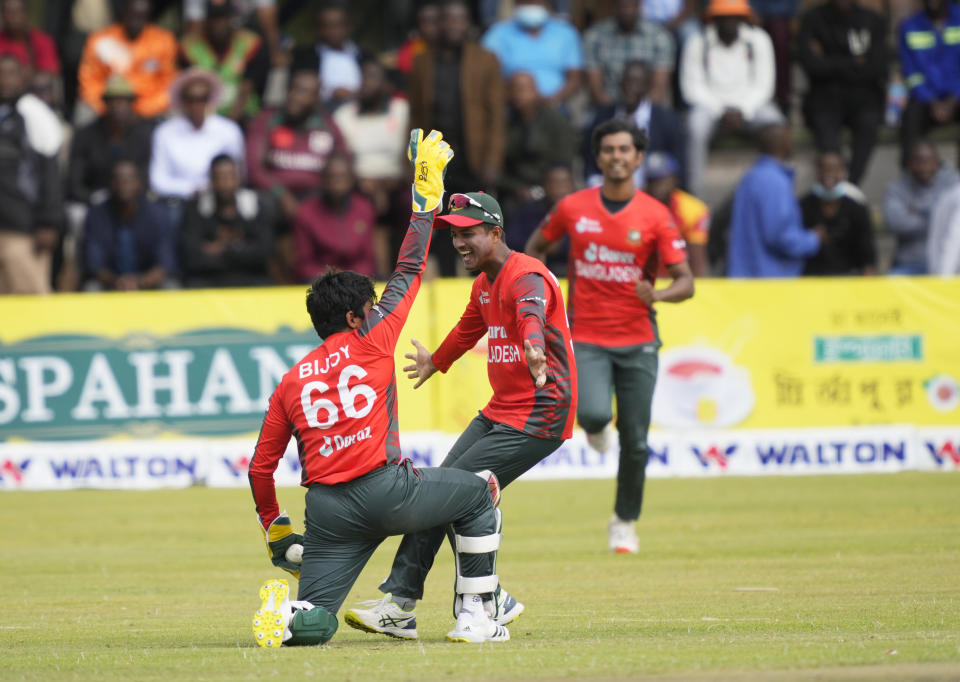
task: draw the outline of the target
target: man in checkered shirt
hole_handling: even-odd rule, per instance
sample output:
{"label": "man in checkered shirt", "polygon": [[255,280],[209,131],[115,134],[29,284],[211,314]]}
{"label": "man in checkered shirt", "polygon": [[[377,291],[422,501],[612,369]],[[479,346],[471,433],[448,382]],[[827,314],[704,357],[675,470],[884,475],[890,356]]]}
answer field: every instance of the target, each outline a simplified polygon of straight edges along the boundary
{"label": "man in checkered shirt", "polygon": [[585,66],[590,93],[595,103],[605,107],[616,102],[621,75],[626,64],[632,61],[640,61],[650,65],[653,72],[653,81],[650,94],[652,100],[659,103],[666,102],[670,87],[675,61],[675,49],[673,37],[662,26],[640,18],[639,4],[634,0],[617,0],[615,15],[599,22],[585,32],[583,41]]}

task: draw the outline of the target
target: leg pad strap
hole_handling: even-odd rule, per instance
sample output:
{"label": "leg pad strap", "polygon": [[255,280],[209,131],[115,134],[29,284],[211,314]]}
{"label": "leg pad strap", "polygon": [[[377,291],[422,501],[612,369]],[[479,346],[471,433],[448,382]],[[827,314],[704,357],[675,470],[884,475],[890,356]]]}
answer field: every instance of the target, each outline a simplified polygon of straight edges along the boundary
{"label": "leg pad strap", "polygon": [[455,535],[456,552],[466,554],[483,554],[499,550],[501,536],[498,532],[487,536],[467,536]]}
{"label": "leg pad strap", "polygon": [[457,576],[456,591],[459,594],[484,594],[494,592],[500,583],[498,577],[495,573],[494,575],[475,577]]}

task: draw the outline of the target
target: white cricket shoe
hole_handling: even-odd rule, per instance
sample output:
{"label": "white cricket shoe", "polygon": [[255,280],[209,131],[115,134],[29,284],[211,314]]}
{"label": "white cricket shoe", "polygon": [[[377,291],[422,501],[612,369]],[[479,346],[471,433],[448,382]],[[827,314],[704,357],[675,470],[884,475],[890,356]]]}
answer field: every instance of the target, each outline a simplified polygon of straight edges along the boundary
{"label": "white cricket shoe", "polygon": [[456,623],[455,629],[447,633],[446,640],[453,642],[479,643],[507,641],[510,637],[508,629],[504,626],[499,625],[490,618],[485,609],[480,595],[469,595],[464,598]]}
{"label": "white cricket shoe", "polygon": [[600,432],[594,433],[586,433],[586,439],[589,446],[597,452],[602,454],[607,452],[610,445],[610,434],[611,428],[608,424]]}
{"label": "white cricket shoe", "polygon": [[[505,626],[516,620],[525,609],[524,605],[507,592],[505,589],[501,588],[497,604],[497,614],[495,617],[488,613],[497,625]],[[488,606],[487,602],[484,606]]]}
{"label": "white cricket shoe", "polygon": [[638,539],[636,535],[633,522],[629,521],[624,521],[615,515],[611,519],[608,526],[609,540],[609,547],[612,552],[619,554],[634,554],[638,553]]}
{"label": "white cricket shoe", "polygon": [[380,634],[402,639],[417,639],[415,610],[405,611],[393,600],[392,594],[387,593],[382,599],[362,602],[361,604],[370,608],[354,608],[347,611],[344,615],[344,621],[353,628],[368,632]]}

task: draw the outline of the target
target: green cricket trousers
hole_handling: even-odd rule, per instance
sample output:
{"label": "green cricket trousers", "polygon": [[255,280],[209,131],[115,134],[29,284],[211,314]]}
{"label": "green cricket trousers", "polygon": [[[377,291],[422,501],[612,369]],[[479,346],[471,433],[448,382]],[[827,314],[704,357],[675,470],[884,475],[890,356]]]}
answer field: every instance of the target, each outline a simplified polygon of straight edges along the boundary
{"label": "green cricket trousers", "polygon": [[[503,488],[534,466],[560,446],[562,439],[547,439],[534,436],[507,425],[493,421],[480,413],[472,421],[458,439],[440,466],[443,470],[454,469],[474,472],[489,470],[495,474]],[[441,525],[418,532],[405,535],[399,547],[389,576],[379,588],[382,592],[413,599],[422,599],[425,579],[443,542],[448,527]]]}
{"label": "green cricket trousers", "polygon": [[457,469],[417,468],[408,460],[399,465],[387,464],[351,481],[332,485],[313,485],[306,492],[305,537],[298,598],[336,614],[371,555],[386,537],[452,525],[459,549],[458,593],[486,593],[494,591],[497,579],[495,573],[496,549],[499,544],[498,518],[487,481],[469,472]]}
{"label": "green cricket trousers", "polygon": [[649,457],[648,433],[651,416],[652,399],[657,375],[659,342],[625,347],[605,347],[583,343],[574,343],[578,375],[578,423],[587,433],[597,433],[603,430],[613,417],[612,397],[615,393],[617,404],[617,428],[619,435],[620,454],[614,511],[619,518],[626,521],[633,521],[639,518],[642,506],[646,468]]}

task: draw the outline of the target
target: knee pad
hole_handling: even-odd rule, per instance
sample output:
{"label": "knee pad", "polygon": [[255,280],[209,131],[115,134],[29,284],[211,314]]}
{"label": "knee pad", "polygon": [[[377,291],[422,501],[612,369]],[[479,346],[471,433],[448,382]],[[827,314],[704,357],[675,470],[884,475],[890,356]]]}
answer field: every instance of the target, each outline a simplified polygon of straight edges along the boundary
{"label": "knee pad", "polygon": [[497,508],[499,506],[501,495],[501,488],[497,477],[491,470],[484,470],[479,472],[475,472],[475,475],[487,482],[491,495],[494,507]]}
{"label": "knee pad", "polygon": [[308,610],[297,610],[294,614],[289,626],[292,637],[284,642],[284,646],[304,646],[324,644],[332,638],[338,628],[338,622],[335,615],[320,607],[315,607]]}

